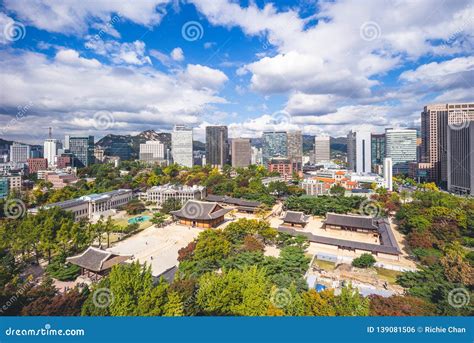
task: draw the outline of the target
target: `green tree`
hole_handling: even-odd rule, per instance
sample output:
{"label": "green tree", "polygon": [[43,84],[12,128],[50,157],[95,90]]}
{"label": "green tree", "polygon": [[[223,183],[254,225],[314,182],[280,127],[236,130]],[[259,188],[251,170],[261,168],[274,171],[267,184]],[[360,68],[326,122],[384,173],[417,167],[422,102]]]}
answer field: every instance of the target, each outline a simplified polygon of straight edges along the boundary
{"label": "green tree", "polygon": [[183,303],[178,293],[174,292],[170,292],[168,295],[168,301],[164,307],[164,316],[183,316],[184,312]]}
{"label": "green tree", "polygon": [[363,268],[368,268],[373,266],[376,262],[376,261],[372,254],[368,253],[363,253],[362,255],[354,259],[353,258],[352,264],[354,267]]}

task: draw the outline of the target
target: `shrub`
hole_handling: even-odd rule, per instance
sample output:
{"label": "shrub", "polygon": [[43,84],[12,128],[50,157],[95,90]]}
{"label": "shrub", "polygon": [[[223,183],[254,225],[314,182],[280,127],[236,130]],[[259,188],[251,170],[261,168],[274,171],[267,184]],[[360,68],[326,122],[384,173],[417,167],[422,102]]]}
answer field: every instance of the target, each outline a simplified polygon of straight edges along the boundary
{"label": "shrub", "polygon": [[355,267],[362,268],[367,268],[371,267],[375,264],[376,260],[375,259],[372,255],[368,253],[365,253],[360,256],[361,257],[356,258],[352,261],[352,265]]}

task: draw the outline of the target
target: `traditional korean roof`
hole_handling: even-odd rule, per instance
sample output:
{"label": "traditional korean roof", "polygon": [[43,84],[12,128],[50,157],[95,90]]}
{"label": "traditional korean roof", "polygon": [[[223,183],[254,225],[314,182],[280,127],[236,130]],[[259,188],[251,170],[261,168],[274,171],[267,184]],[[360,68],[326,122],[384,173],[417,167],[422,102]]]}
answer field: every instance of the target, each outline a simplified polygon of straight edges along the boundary
{"label": "traditional korean roof", "polygon": [[112,268],[114,265],[119,264],[129,259],[131,256],[124,256],[111,253],[111,252],[92,247],[89,247],[82,253],[78,255],[67,258],[66,261],[92,271],[98,272]]}
{"label": "traditional korean roof", "polygon": [[226,204],[241,206],[246,207],[257,207],[261,206],[261,203],[256,201],[252,201],[243,199],[230,197],[228,196],[223,196],[210,194],[206,197],[206,201],[223,203]]}
{"label": "traditional korean roof", "polygon": [[345,214],[327,213],[326,217],[325,224],[330,225],[345,227],[357,228],[369,230],[378,230],[378,227],[375,222],[376,218],[368,216],[352,215]]}
{"label": "traditional korean roof", "polygon": [[291,211],[287,211],[285,216],[283,219],[284,222],[290,223],[301,224],[305,224],[308,222],[309,216],[306,216],[303,212]]}
{"label": "traditional korean roof", "polygon": [[192,200],[188,200],[185,204],[180,210],[176,211],[171,211],[170,213],[178,217],[195,220],[210,220],[218,218],[223,216],[232,210],[230,209],[225,209],[215,202],[207,202]]}

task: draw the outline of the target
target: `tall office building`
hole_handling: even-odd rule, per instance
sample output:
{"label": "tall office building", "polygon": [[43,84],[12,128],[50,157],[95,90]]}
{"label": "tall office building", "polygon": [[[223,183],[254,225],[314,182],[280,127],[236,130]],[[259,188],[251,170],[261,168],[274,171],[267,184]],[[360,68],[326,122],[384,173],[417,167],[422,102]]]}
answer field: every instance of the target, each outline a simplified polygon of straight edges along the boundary
{"label": "tall office building", "polygon": [[435,182],[442,187],[447,186],[447,134],[448,126],[457,127],[467,126],[464,123],[474,120],[474,103],[454,103],[452,104],[434,104],[425,106],[423,112],[421,112],[421,151],[420,162],[429,164],[428,173],[428,180]]}
{"label": "tall office building", "polygon": [[384,162],[385,154],[385,140],[386,142],[385,134],[371,134],[371,154],[372,162],[371,160],[372,168],[372,172],[380,174]]}
{"label": "tall office building", "polygon": [[349,169],[358,173],[371,173],[371,133],[367,131],[350,131],[347,137],[347,154]]}
{"label": "tall office building", "polygon": [[232,139],[231,147],[232,155],[231,153],[232,159],[232,167],[238,168],[239,167],[248,167],[251,163],[251,158],[252,152],[250,143],[250,139],[239,138]]}
{"label": "tall office building", "polygon": [[206,126],[206,163],[214,167],[222,167],[227,164],[229,164],[229,153],[228,134],[228,130],[227,126]]}
{"label": "tall office building", "polygon": [[330,137],[328,136],[316,136],[315,138],[314,149],[314,161],[315,163],[319,163],[325,161],[330,161]]}
{"label": "tall office building", "polygon": [[262,149],[260,148],[255,147],[251,147],[251,164],[254,165],[259,165],[263,164],[262,155]]}
{"label": "tall office building", "polygon": [[56,159],[58,155],[58,151],[60,148],[60,141],[57,139],[49,138],[44,141],[44,158],[46,158],[49,166],[55,166],[56,164]]}
{"label": "tall office building", "polygon": [[474,195],[474,122],[471,122],[459,128],[452,127],[448,127],[447,134],[447,183],[448,191],[459,194],[468,195]]}
{"label": "tall office building", "polygon": [[174,163],[187,167],[191,168],[193,165],[193,129],[185,127],[186,126],[176,125],[173,130],[172,135],[172,154]]}
{"label": "tall office building", "polygon": [[28,145],[14,142],[10,147],[10,161],[16,163],[26,163],[27,161],[30,157],[30,146]]}
{"label": "tall office building", "polygon": [[263,164],[267,166],[270,159],[276,157],[286,157],[288,152],[287,147],[287,133],[283,131],[277,132],[274,131],[270,132],[263,132],[262,138],[263,142],[262,151],[262,156]]}
{"label": "tall office building", "polygon": [[94,136],[69,136],[68,142],[69,150],[73,157],[73,167],[87,167],[94,163]]}
{"label": "tall office building", "polygon": [[139,161],[150,162],[164,162],[166,159],[165,145],[159,141],[146,141],[146,144],[140,144],[139,157]]}
{"label": "tall office building", "polygon": [[302,132],[298,130],[293,131],[287,131],[287,158],[291,161],[293,170],[296,171],[301,171],[302,169],[303,145],[303,141]]}
{"label": "tall office building", "polygon": [[391,158],[393,165],[393,174],[408,174],[408,167],[410,162],[417,162],[417,143],[416,145],[417,133],[415,129],[386,129],[385,133],[386,139],[386,144],[385,149],[386,153],[386,157]]}

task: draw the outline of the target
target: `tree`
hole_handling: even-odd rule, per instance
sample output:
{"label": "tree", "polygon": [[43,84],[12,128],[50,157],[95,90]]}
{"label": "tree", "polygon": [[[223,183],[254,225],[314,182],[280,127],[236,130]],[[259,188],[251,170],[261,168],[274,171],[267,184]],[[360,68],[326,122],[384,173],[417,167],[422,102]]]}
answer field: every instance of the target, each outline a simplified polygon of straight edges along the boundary
{"label": "tree", "polygon": [[146,209],[145,205],[138,199],[131,199],[124,207],[125,211],[130,215],[140,214],[141,213]]}
{"label": "tree", "polygon": [[171,211],[175,211],[179,210],[182,206],[181,200],[176,198],[168,198],[162,203],[161,208],[161,212],[165,214],[169,214]]}
{"label": "tree", "polygon": [[159,227],[160,227],[164,224],[166,220],[166,216],[162,213],[160,212],[156,212],[150,220],[153,224]]}
{"label": "tree", "polygon": [[336,184],[330,188],[330,194],[337,196],[344,196],[345,194],[345,188],[343,186]]}
{"label": "tree", "polygon": [[411,296],[403,296],[395,295],[388,298],[376,295],[372,295],[370,298],[370,316],[428,316],[435,315],[436,306],[422,299]]}
{"label": "tree", "polygon": [[334,294],[332,290],[324,290],[318,293],[315,289],[311,289],[308,291],[303,293],[302,296],[304,304],[304,315],[311,316],[336,316],[335,302],[335,298]]}
{"label": "tree", "polygon": [[164,309],[164,316],[183,316],[184,314],[183,302],[177,292],[170,292],[168,295],[168,302],[165,304]]}
{"label": "tree", "polygon": [[259,251],[263,252],[265,247],[265,245],[258,239],[251,235],[247,235],[246,237],[245,235],[243,249],[245,251]]}
{"label": "tree", "polygon": [[335,308],[337,316],[367,316],[369,313],[369,299],[365,298],[358,293],[358,291],[350,286],[341,288],[341,294],[335,298]]}
{"label": "tree", "polygon": [[225,234],[220,230],[205,230],[199,234],[198,239],[194,253],[194,259],[199,260],[204,260],[208,261],[212,264],[215,264],[221,261],[228,256],[231,250],[231,246],[230,242],[226,239]]}
{"label": "tree", "polygon": [[352,264],[354,267],[363,268],[367,268],[372,267],[375,263],[376,261],[372,254],[368,253],[363,253],[360,257],[353,259]]}

